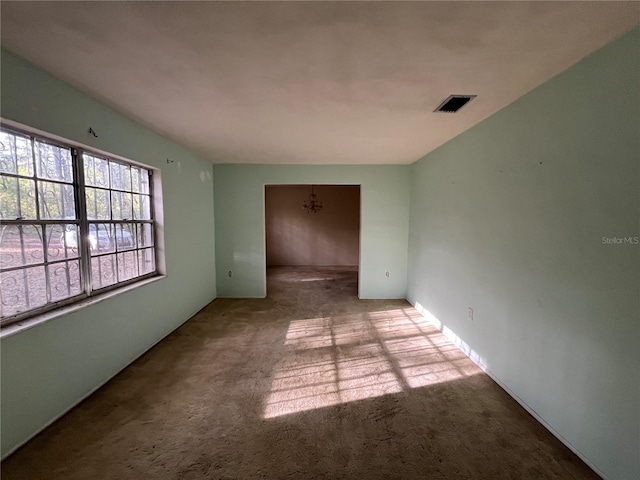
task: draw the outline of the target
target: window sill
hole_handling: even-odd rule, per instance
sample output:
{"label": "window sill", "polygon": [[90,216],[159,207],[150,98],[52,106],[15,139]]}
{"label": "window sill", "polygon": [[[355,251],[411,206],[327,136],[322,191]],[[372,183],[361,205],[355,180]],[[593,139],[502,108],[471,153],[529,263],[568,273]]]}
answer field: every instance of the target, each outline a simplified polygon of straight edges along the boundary
{"label": "window sill", "polygon": [[166,278],[166,275],[160,274],[159,275],[146,279],[103,293],[83,299],[75,303],[61,307],[57,309],[31,317],[3,327],[0,331],[0,340],[53,320],[61,316],[69,314],[125,293]]}

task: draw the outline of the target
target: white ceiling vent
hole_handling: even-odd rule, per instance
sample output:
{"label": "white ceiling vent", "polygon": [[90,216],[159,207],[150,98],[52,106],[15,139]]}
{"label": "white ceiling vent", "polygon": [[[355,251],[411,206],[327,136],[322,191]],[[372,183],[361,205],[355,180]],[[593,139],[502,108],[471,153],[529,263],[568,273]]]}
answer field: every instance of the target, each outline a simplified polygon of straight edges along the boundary
{"label": "white ceiling vent", "polygon": [[439,112],[454,113],[461,109],[465,105],[474,98],[477,96],[475,95],[451,95],[441,104],[436,108],[435,112]]}

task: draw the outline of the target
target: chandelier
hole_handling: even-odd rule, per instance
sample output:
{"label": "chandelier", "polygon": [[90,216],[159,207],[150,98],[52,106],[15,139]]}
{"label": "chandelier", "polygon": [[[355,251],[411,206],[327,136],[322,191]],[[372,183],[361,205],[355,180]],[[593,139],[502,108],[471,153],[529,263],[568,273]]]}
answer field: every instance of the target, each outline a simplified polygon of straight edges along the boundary
{"label": "chandelier", "polygon": [[311,189],[311,193],[308,199],[303,202],[303,209],[308,213],[318,213],[324,207],[321,201],[317,199],[317,195],[314,192],[314,186],[312,185]]}

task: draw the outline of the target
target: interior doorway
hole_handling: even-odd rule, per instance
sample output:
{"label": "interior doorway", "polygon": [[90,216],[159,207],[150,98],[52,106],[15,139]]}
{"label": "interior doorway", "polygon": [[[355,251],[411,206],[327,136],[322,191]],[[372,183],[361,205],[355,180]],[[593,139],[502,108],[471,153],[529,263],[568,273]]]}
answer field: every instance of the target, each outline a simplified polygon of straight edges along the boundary
{"label": "interior doorway", "polygon": [[265,237],[267,296],[274,283],[269,280],[278,277],[278,285],[315,280],[310,286],[328,287],[328,283],[323,286],[322,281],[328,282],[337,276],[354,279],[345,283],[345,294],[358,296],[358,281],[360,258],[360,243],[361,205],[359,185],[265,185]]}

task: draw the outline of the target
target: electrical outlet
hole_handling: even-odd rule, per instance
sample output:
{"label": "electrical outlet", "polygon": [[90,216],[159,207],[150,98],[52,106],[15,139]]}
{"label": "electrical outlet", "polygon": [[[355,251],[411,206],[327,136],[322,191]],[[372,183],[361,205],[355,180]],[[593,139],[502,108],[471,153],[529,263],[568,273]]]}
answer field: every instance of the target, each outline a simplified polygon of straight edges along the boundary
{"label": "electrical outlet", "polygon": [[473,321],[473,310],[470,306],[468,309],[468,316],[469,320]]}
{"label": "electrical outlet", "polygon": [[228,277],[231,278],[232,276],[232,272],[230,269],[228,272]]}

